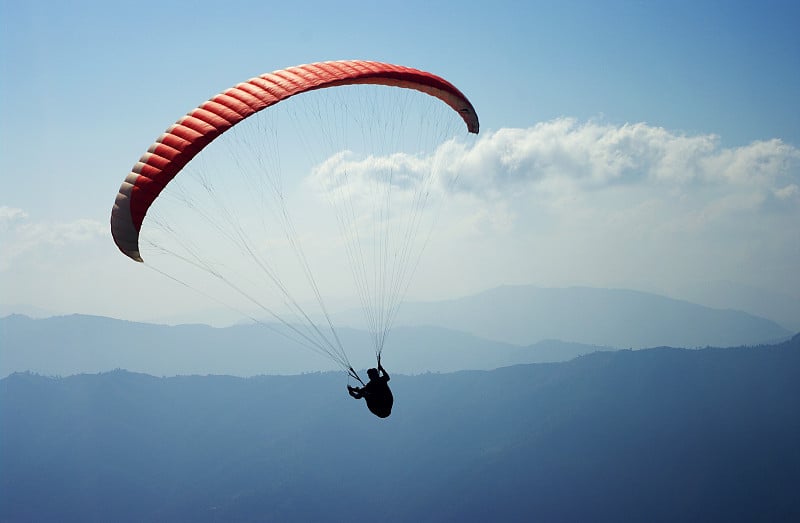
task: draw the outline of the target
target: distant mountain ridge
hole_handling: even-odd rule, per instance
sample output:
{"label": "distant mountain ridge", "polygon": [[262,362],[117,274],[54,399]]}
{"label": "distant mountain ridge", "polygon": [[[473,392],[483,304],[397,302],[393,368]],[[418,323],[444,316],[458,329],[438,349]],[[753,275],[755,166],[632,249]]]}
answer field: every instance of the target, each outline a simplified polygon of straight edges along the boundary
{"label": "distant mountain ridge", "polygon": [[[201,325],[184,325],[174,326],[140,323],[95,316],[76,315],[37,319],[13,315],[0,319],[0,377],[16,372],[31,371],[47,375],[65,376],[87,372],[103,372],[118,368],[160,376],[199,374],[220,374],[238,376],[250,376],[264,374],[299,374],[305,372],[339,370],[331,361],[279,335],[279,326],[270,327],[256,324],[217,328]],[[485,370],[520,363],[566,361],[579,355],[607,349],[603,347],[554,341],[544,341],[527,347],[486,340],[464,333],[436,327],[399,327],[394,330],[384,350],[384,363],[395,372],[410,374],[429,372],[449,372],[468,369]],[[368,333],[344,328],[338,334],[356,368],[375,365],[374,356]]]}
{"label": "distant mountain ridge", "polygon": [[532,286],[503,286],[462,298],[433,302],[413,302],[402,305],[396,325],[433,325],[469,333],[479,337],[515,344],[528,344],[547,339],[553,339],[621,348],[642,348],[658,346],[691,347],[748,345],[781,340],[793,334],[775,322],[740,311],[712,308],[645,292],[621,289],[602,289],[585,287],[543,288]]}
{"label": "distant mountain ridge", "polygon": [[[463,370],[487,370],[514,364],[563,361],[598,350],[663,346],[689,347],[753,345],[786,338],[790,333],[771,321],[736,311],[714,309],[650,294],[633,291],[582,288],[550,289],[523,286],[502,287],[464,298],[438,302],[405,304],[385,347],[384,362],[395,371],[409,374]],[[157,375],[198,374],[224,374],[242,376],[265,374],[293,374],[337,369],[331,361],[300,346],[278,333],[283,327],[248,324],[216,329],[205,325],[164,325],[133,322],[95,316],[74,315],[35,319],[14,315],[0,319],[0,375],[29,370],[49,375],[69,375],[84,372],[98,372],[121,368]],[[374,355],[367,332],[344,327],[337,330],[354,367],[363,368],[374,365]],[[347,314],[336,318],[336,325],[348,325]]]}

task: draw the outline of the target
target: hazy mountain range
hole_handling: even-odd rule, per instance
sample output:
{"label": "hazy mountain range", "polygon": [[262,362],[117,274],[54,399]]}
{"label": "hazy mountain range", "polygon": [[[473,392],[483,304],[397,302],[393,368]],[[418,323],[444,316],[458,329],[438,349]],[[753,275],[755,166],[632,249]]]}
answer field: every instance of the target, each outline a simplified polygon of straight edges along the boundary
{"label": "hazy mountain range", "polygon": [[397,324],[416,325],[430,324],[470,333],[480,337],[517,344],[526,344],[545,339],[555,339],[622,348],[641,348],[663,345],[681,347],[723,346],[759,343],[780,338],[789,334],[788,330],[772,321],[739,311],[707,307],[650,293],[620,289],[603,289],[582,287],[562,288],[541,288],[529,286],[504,286],[465,298],[436,302],[403,304]]}
{"label": "hazy mountain range", "polygon": [[[402,373],[445,372],[469,369],[490,369],[521,363],[567,361],[579,355],[612,348],[667,346],[697,347],[750,345],[784,339],[792,333],[770,321],[737,311],[713,309],[655,295],[630,291],[589,289],[541,289],[533,287],[504,287],[473,296],[451,301],[406,304],[384,350],[384,361],[393,371]],[[0,319],[0,376],[28,370],[48,375],[69,375],[84,372],[99,372],[119,368],[161,376],[184,374],[221,374],[246,376],[332,370],[337,368],[331,361],[279,335],[280,328],[256,324],[217,328],[201,325],[172,326],[131,322],[93,316],[76,315],[34,319],[16,314]],[[338,333],[356,369],[375,365],[368,334],[345,326]],[[337,316],[337,324],[348,325],[348,314]]]}
{"label": "hazy mountain range", "polygon": [[[85,372],[100,372],[120,368],[161,376],[188,374],[221,374],[239,376],[251,376],[261,374],[298,374],[303,372],[339,369],[332,361],[297,344],[277,332],[281,329],[257,324],[218,328],[201,325],[170,326],[130,322],[102,317],[77,315],[39,319],[14,315],[0,319],[2,346],[0,353],[0,376],[27,370],[47,375],[65,376]],[[540,342],[530,346],[521,346],[482,339],[465,333],[434,327],[397,327],[384,351],[384,363],[394,371],[403,373],[444,372],[466,369],[491,369],[518,363],[561,361],[606,348],[588,345],[553,341]],[[374,366],[375,360],[368,333],[345,328],[338,331],[354,367]]]}
{"label": "hazy mountain range", "polygon": [[493,370],[391,377],[396,403],[392,416],[381,421],[346,394],[341,373],[243,378],[216,376],[159,378],[122,371],[57,379],[23,373],[0,379],[0,472],[0,521],[354,521],[377,519],[388,522],[580,521],[717,522],[800,520],[800,451],[800,335],[776,346],[691,350],[666,348],[595,353],[564,363],[522,365]]}

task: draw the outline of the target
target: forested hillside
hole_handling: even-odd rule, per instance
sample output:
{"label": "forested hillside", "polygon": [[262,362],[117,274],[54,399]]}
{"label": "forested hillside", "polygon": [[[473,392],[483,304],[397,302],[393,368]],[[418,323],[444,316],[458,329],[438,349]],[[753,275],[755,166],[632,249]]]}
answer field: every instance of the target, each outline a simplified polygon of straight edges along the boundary
{"label": "forested hillside", "polygon": [[0,381],[0,415],[4,431],[0,444],[0,520],[119,521],[129,520],[328,521],[375,519],[390,521],[791,521],[800,518],[800,379],[800,335],[782,345],[698,350],[665,348],[597,353],[563,363],[514,366],[497,370],[391,377],[397,405],[391,417],[381,421],[345,393],[345,378],[339,373],[243,378],[216,376],[159,378],[122,371],[57,379],[18,373]]}

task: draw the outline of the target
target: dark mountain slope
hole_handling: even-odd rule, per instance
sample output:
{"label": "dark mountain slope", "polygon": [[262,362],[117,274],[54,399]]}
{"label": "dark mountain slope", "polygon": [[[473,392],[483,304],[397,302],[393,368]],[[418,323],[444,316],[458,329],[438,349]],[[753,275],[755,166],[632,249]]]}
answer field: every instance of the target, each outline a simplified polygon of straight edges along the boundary
{"label": "dark mountain slope", "polygon": [[778,346],[690,350],[664,348],[591,354],[566,363],[515,366],[497,370],[392,377],[397,402],[394,414],[381,421],[346,395],[341,374],[325,374],[241,379],[221,376],[158,378],[123,371],[58,379],[18,373],[0,381],[0,417],[3,423],[0,457],[0,520],[121,521],[129,520],[260,521],[338,521],[374,517],[389,521],[791,521],[800,518],[800,379],[800,336]]}

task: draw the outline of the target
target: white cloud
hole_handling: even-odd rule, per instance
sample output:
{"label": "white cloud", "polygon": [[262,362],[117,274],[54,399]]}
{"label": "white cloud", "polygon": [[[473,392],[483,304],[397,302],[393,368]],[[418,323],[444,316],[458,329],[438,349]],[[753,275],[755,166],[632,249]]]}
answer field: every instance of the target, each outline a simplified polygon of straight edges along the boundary
{"label": "white cloud", "polygon": [[[580,243],[596,244],[598,237],[621,252],[635,245],[669,258],[670,249],[678,252],[692,242],[695,247],[706,241],[718,246],[744,241],[754,233],[776,244],[792,239],[800,210],[800,150],[777,140],[758,141],[742,147],[724,148],[715,135],[688,135],[641,123],[618,125],[562,118],[523,129],[502,129],[486,134],[470,145],[456,141],[447,142],[426,158],[398,155],[376,158],[357,158],[347,153],[334,156],[317,168],[310,185],[353,197],[353,201],[370,202],[375,194],[374,171],[393,172],[393,191],[420,192],[420,183],[433,181],[423,191],[455,187],[450,204],[454,219],[449,234],[462,238],[501,234],[528,237],[535,233],[541,238],[555,231]],[[720,246],[714,255],[725,256],[725,250]]]}
{"label": "white cloud", "polygon": [[755,212],[764,207],[781,208],[790,213],[800,202],[800,150],[776,140],[760,141],[738,148],[723,148],[715,135],[686,135],[642,123],[615,125],[561,118],[524,129],[502,129],[482,136],[470,146],[456,141],[446,142],[430,157],[422,158],[405,155],[358,159],[347,153],[334,156],[318,167],[310,181],[313,186],[368,202],[375,193],[374,170],[393,173],[393,190],[419,191],[419,183],[430,182],[425,192],[451,186],[454,178],[456,193],[473,195],[481,202],[483,215],[494,206],[507,217],[524,216],[514,211],[513,199],[548,209],[582,213],[588,208],[615,213],[620,208],[630,209],[647,200],[661,201],[695,216],[695,225],[738,212]]}
{"label": "white cloud", "polygon": [[502,129],[483,137],[467,155],[461,179],[463,188],[478,190],[489,185],[494,188],[522,183],[542,184],[553,178],[571,180],[585,189],[596,189],[623,184],[663,183],[667,186],[684,186],[698,183],[767,186],[797,175],[800,151],[777,140],[762,141],[738,148],[721,148],[717,137],[712,135],[691,136],[672,132],[642,123],[617,126],[564,118],[538,124],[526,129]]}
{"label": "white cloud", "polygon": [[30,221],[30,216],[24,210],[0,206],[0,242],[3,246],[0,256],[0,270],[8,270],[13,267],[15,260],[28,253],[44,248],[50,250],[50,256],[44,255],[40,259],[53,259],[58,257],[59,248],[67,247],[71,249],[78,244],[87,242],[100,238],[106,238],[109,234],[107,225],[93,220],[85,219],[79,219],[68,222],[36,222]]}
{"label": "white cloud", "polygon": [[[789,288],[800,297],[800,281],[792,269],[800,264],[800,227],[800,150],[777,140],[758,141],[742,147],[724,148],[716,136],[677,133],[642,123],[619,125],[559,119],[524,129],[503,129],[484,135],[470,149],[464,149],[460,177],[450,205],[454,211],[445,234],[437,238],[448,246],[437,255],[443,258],[458,250],[457,241],[479,246],[487,253],[498,252],[471,276],[474,280],[494,269],[513,279],[542,284],[578,284],[645,286],[654,289],[669,287],[670,282],[724,278],[776,290]],[[464,251],[461,258],[469,263],[469,255]],[[504,227],[491,226],[499,220]],[[475,226],[482,219],[484,227]]]}
{"label": "white cloud", "polygon": [[546,208],[581,213],[588,209],[612,214],[622,208],[631,209],[648,200],[660,201],[670,207],[716,219],[738,212],[755,212],[781,204],[784,212],[796,213],[800,199],[797,187],[800,179],[800,150],[776,140],[757,142],[739,148],[721,148],[717,138],[711,135],[689,136],[642,124],[616,126],[592,122],[580,123],[571,119],[559,119],[526,129],[503,129],[482,138],[465,156],[458,189],[491,201],[514,198]]}
{"label": "white cloud", "polygon": [[327,191],[347,186],[366,188],[376,184],[382,185],[389,184],[399,190],[407,190],[413,187],[426,177],[425,173],[429,170],[429,161],[407,154],[395,154],[384,157],[359,157],[349,151],[342,151],[332,156],[315,168],[309,181],[313,187]]}
{"label": "white cloud", "polygon": [[800,187],[795,184],[791,184],[784,187],[775,190],[774,193],[776,197],[780,200],[789,200],[798,196],[800,196]]}
{"label": "white cloud", "polygon": [[28,215],[23,210],[16,208],[5,206],[0,206],[0,232],[7,230],[19,221],[27,219]]}

